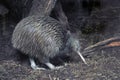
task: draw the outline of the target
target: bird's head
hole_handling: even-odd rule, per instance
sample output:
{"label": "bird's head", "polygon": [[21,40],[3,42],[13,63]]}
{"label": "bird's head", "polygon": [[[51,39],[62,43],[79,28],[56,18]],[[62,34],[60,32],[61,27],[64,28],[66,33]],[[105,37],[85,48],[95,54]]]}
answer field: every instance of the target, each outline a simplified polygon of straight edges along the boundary
{"label": "bird's head", "polygon": [[85,64],[87,64],[87,61],[86,63],[85,59],[80,52],[80,43],[79,39],[75,34],[71,33],[70,34],[69,30],[67,34],[69,35],[69,38],[67,42],[67,46],[70,47],[68,48],[79,55]]}

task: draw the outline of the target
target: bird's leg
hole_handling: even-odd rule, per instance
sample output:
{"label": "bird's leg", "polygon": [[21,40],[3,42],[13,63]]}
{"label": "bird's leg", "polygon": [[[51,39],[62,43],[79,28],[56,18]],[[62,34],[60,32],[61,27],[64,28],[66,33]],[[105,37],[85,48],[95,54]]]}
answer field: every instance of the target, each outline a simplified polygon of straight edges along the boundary
{"label": "bird's leg", "polygon": [[59,66],[57,67],[50,62],[50,58],[46,56],[42,56],[42,59],[41,56],[39,56],[38,59],[41,63],[46,65],[50,70],[53,70],[62,68],[62,66]]}
{"label": "bird's leg", "polygon": [[30,57],[29,59],[30,61],[31,68],[35,70],[47,70],[45,68],[41,68],[37,66],[34,59]]}
{"label": "bird's leg", "polygon": [[49,69],[54,70],[62,68],[64,66],[61,66],[57,67],[52,64],[53,63],[48,62],[44,64],[46,64],[49,68]]}

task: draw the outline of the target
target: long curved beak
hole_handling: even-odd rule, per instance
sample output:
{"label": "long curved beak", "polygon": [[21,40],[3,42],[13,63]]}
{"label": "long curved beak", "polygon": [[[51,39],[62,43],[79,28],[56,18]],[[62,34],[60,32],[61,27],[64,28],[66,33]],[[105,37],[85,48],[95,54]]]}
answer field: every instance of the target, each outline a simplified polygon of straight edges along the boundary
{"label": "long curved beak", "polygon": [[81,58],[83,62],[87,65],[88,65],[85,59],[81,53],[79,52],[81,51],[77,51],[77,53]]}

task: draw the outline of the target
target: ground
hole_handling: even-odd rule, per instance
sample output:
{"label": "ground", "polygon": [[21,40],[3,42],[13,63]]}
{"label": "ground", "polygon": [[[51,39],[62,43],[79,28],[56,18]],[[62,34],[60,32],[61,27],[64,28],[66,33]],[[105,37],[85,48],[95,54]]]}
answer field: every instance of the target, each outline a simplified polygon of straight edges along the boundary
{"label": "ground", "polygon": [[[6,33],[5,31],[3,35],[2,28],[3,27],[0,27],[1,32],[0,35],[0,80],[119,80],[120,78],[120,51],[119,47],[111,48],[100,50],[95,51],[87,55],[85,55],[85,58],[88,64],[89,65],[85,65],[78,56],[74,55],[72,61],[67,62],[67,65],[66,65],[62,68],[58,70],[33,70],[30,68],[30,64],[28,62],[24,63],[17,59],[18,56],[12,46],[11,41],[11,36],[14,28],[16,24],[12,22],[12,21],[8,19],[5,26],[9,26],[10,27],[6,27]],[[104,31],[103,32],[88,34],[84,34],[79,31],[78,34],[80,36],[81,48],[82,49],[97,42],[114,36],[118,36],[120,28],[119,27],[119,18],[115,18],[113,19],[109,19],[108,24]],[[73,26],[79,26],[79,20],[81,20],[81,17],[76,17],[79,15],[73,13],[76,18],[76,20],[69,19],[70,21],[70,25]],[[1,26],[2,26],[2,20],[1,22]],[[117,8],[113,9],[116,10],[116,9]],[[115,26],[117,27],[112,27]]]}

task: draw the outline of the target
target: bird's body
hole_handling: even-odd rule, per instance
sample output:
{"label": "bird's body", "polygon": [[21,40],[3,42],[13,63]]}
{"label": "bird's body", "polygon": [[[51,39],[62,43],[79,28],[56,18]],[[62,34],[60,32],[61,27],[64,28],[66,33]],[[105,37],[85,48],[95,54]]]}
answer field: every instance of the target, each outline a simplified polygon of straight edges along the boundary
{"label": "bird's body", "polygon": [[19,22],[14,31],[12,37],[12,41],[13,47],[30,56],[37,58],[40,62],[44,63],[51,69],[55,68],[54,67],[50,62],[49,64],[49,58],[51,58],[57,55],[61,55],[59,54],[64,53],[69,50],[66,50],[69,45],[68,41],[69,37],[67,33],[67,31],[65,27],[56,20],[50,17],[31,16],[29,17],[28,17]]}

